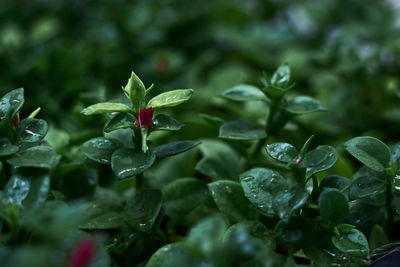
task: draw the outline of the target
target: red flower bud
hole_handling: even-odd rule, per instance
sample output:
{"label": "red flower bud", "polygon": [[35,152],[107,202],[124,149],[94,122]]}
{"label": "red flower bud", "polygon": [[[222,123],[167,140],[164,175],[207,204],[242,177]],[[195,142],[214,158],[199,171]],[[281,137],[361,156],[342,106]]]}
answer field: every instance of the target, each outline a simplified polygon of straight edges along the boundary
{"label": "red flower bud", "polygon": [[95,239],[87,237],[83,238],[76,244],[72,250],[69,255],[68,262],[70,267],[85,267],[89,265],[94,256],[96,247],[96,243]]}
{"label": "red flower bud", "polygon": [[17,126],[19,122],[19,114],[16,114],[13,120],[13,123],[14,127],[18,127]]}
{"label": "red flower bud", "polygon": [[136,121],[136,126],[139,128],[151,128],[152,126],[152,119],[154,111],[155,110],[151,107],[147,109],[144,108],[140,110]]}
{"label": "red flower bud", "polygon": [[296,159],[295,162],[300,165],[301,164],[301,160],[300,159]]}

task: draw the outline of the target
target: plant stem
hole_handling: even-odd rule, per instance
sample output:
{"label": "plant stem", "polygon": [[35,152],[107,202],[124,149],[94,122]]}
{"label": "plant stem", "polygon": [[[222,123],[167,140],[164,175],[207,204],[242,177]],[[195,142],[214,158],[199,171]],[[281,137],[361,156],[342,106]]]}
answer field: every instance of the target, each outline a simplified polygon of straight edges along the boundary
{"label": "plant stem", "polygon": [[139,173],[141,174],[136,175],[136,189],[141,189],[143,186],[143,173]]}

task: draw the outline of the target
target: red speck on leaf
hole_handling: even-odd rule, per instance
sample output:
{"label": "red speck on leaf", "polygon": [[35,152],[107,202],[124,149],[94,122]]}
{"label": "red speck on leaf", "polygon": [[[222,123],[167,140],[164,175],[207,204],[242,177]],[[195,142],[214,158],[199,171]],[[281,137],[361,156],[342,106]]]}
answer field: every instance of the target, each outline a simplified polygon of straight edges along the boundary
{"label": "red speck on leaf", "polygon": [[139,128],[151,128],[152,126],[152,119],[154,111],[155,110],[151,107],[147,109],[144,108],[140,110],[136,121],[136,126]]}
{"label": "red speck on leaf", "polygon": [[18,127],[17,126],[19,122],[19,114],[16,114],[13,120],[13,123],[14,127]]}
{"label": "red speck on leaf", "polygon": [[94,256],[96,247],[96,243],[95,239],[89,237],[85,237],[80,240],[79,241],[73,248],[70,253],[68,259],[69,267],[87,267],[90,263]]}

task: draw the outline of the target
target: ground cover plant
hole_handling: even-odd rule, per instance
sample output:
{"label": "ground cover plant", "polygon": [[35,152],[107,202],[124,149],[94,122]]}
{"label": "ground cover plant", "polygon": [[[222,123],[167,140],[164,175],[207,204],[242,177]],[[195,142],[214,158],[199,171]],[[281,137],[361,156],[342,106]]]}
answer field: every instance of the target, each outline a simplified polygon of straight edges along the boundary
{"label": "ground cover plant", "polygon": [[382,1],[277,1],[178,1],[21,1],[0,4],[0,121],[0,266],[76,267],[101,266],[217,266],[386,266],[396,264],[399,248],[400,201],[399,76],[400,33],[398,15],[390,2]]}

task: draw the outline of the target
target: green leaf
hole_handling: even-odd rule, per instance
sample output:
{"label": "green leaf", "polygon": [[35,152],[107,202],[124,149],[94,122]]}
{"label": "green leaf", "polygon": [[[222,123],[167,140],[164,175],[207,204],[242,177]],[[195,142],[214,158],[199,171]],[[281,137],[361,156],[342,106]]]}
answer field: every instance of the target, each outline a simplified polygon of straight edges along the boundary
{"label": "green leaf", "polygon": [[5,194],[7,199],[10,204],[15,204],[29,208],[37,207],[46,201],[49,192],[50,186],[50,178],[49,174],[45,171],[33,170],[35,171],[29,170],[24,171],[19,169],[15,174],[12,175],[5,188]]}
{"label": "green leaf", "polygon": [[337,228],[340,234],[332,237],[332,242],[336,248],[345,253],[351,256],[360,257],[368,260],[369,254],[369,249],[368,242],[366,238],[363,233],[353,227],[352,229],[346,225],[339,225]]}
{"label": "green leaf", "polygon": [[173,218],[180,218],[185,216],[194,209],[202,202],[211,196],[205,182],[195,178],[182,178],[172,182],[164,189],[163,194],[166,215],[167,215]]}
{"label": "green leaf", "polygon": [[155,158],[155,154],[149,151],[145,153],[144,152],[126,148],[121,148],[117,150],[112,154],[111,162],[111,166],[115,174],[122,179],[142,173],[151,166],[154,162]]}
{"label": "green leaf", "polygon": [[346,219],[349,213],[349,205],[347,200],[345,196],[339,190],[332,188],[327,188],[322,191],[319,197],[318,203],[321,217],[327,224],[331,225],[336,225],[340,223],[345,219]]}
{"label": "green leaf", "polygon": [[46,121],[41,119],[34,119],[26,118],[28,119],[24,119],[17,125],[16,130],[16,140],[19,144],[35,142],[42,140],[47,133],[48,129],[48,126]]}
{"label": "green leaf", "polygon": [[268,215],[274,215],[273,204],[273,200],[276,194],[282,191],[287,189],[287,185],[285,179],[277,172],[269,169],[261,168],[254,168],[245,172],[240,175],[240,180],[244,193],[248,200],[260,209],[263,214]]}
{"label": "green leaf", "polygon": [[197,246],[203,253],[208,254],[210,253],[220,245],[219,242],[221,242],[226,229],[226,225],[224,221],[221,217],[212,217],[210,218],[206,218],[201,221],[194,227],[190,231],[188,237],[188,242],[190,242]]}
{"label": "green leaf", "polygon": [[120,142],[115,139],[101,137],[97,137],[89,140],[84,143],[81,147],[82,152],[89,158],[100,163],[106,164],[110,164],[111,163],[111,159],[113,152],[122,146]]}
{"label": "green leaf", "polygon": [[185,244],[181,242],[176,242],[162,247],[153,254],[150,258],[145,267],[169,267],[186,266],[197,267],[208,266],[208,264],[201,259],[196,255],[193,254],[193,250]]}
{"label": "green leaf", "polygon": [[236,224],[235,224],[228,228],[224,235],[224,242],[230,244],[228,243],[234,242],[237,237],[237,234],[241,232],[241,228],[247,229],[246,230],[246,232],[253,238],[261,239],[269,248],[274,249],[275,249],[275,242],[271,232],[264,224],[258,221],[243,221],[245,222],[240,222]]}
{"label": "green leaf", "polygon": [[200,148],[204,156],[196,165],[195,170],[198,171],[204,175],[217,180],[237,180],[238,177],[242,169],[243,164],[235,150],[228,145],[218,140],[203,140]]}
{"label": "green leaf", "polygon": [[290,100],[285,104],[284,109],[289,112],[293,114],[303,114],[310,113],[318,111],[326,111],[326,110],[321,104],[319,101],[311,97],[307,96],[298,96]]}
{"label": "green leaf", "polygon": [[287,63],[284,63],[276,70],[271,79],[271,85],[282,88],[286,88],[290,81],[290,69]]}
{"label": "green leaf", "polygon": [[371,231],[371,233],[369,237],[369,246],[371,250],[373,250],[380,247],[390,243],[389,239],[386,234],[385,231],[385,230],[381,225],[377,224],[375,225],[374,225]]}
{"label": "green leaf", "polygon": [[147,103],[146,108],[154,107],[152,108],[171,107],[176,106],[188,100],[192,95],[194,91],[193,89],[179,89],[177,90],[169,91],[158,95],[154,97]]}
{"label": "green leaf", "polygon": [[309,197],[308,193],[301,188],[294,188],[294,189],[282,191],[276,194],[273,203],[273,207],[275,211],[279,218],[281,218],[283,222],[288,222],[293,213],[305,205]]}
{"label": "green leaf", "polygon": [[382,180],[372,176],[362,176],[352,181],[352,183],[349,189],[349,196],[350,200],[365,198],[370,196],[374,196],[378,194],[382,193],[386,191],[386,188],[385,181],[382,181]]}
{"label": "green leaf", "polygon": [[156,130],[160,130],[177,131],[181,129],[184,125],[170,116],[165,114],[157,114],[153,120],[153,124],[151,129],[152,131]]}
{"label": "green leaf", "polygon": [[35,146],[15,154],[9,159],[7,161],[9,164],[20,167],[30,167],[50,169],[54,167],[59,161],[59,157],[51,147],[45,146]]}
{"label": "green leaf", "polygon": [[219,130],[219,138],[231,139],[238,140],[251,140],[262,139],[266,137],[267,135],[264,129],[260,128],[254,124],[244,121],[237,120],[233,121],[226,122],[222,124]]}
{"label": "green leaf", "polygon": [[391,155],[388,147],[381,141],[373,137],[367,136],[353,138],[344,144],[345,148],[350,154],[368,167],[376,171],[383,171],[389,163]]}
{"label": "green leaf", "polygon": [[382,207],[383,206],[378,206],[374,204],[369,201],[363,200],[356,200],[358,201],[353,201],[351,206],[349,215],[345,222],[353,225],[361,231],[365,232],[369,232],[373,226],[373,225],[378,224],[383,224],[386,216],[386,213]]}
{"label": "green leaf", "polygon": [[152,189],[148,189],[146,190],[136,191],[132,199],[129,200],[125,209],[125,221],[136,230],[143,232],[149,231],[153,226],[159,213],[162,203],[162,195],[160,190]]}
{"label": "green leaf", "polygon": [[234,100],[237,101],[254,101],[259,100],[266,101],[268,100],[265,94],[258,88],[254,86],[245,84],[241,84],[226,90],[222,94],[222,96],[228,99]]}
{"label": "green leaf", "polygon": [[299,153],[295,147],[290,144],[286,143],[275,143],[268,145],[266,148],[267,153],[273,158],[279,161],[287,163],[294,161],[296,157],[297,157]]}
{"label": "green leaf", "polygon": [[11,155],[15,153],[19,150],[19,147],[11,144],[7,138],[0,138],[0,157]]}
{"label": "green leaf", "polygon": [[119,113],[112,118],[105,126],[104,128],[104,132],[111,132],[120,129],[134,128],[135,123],[136,119],[132,114],[123,112],[124,113]]}
{"label": "green leaf", "polygon": [[138,111],[145,107],[145,101],[146,89],[143,83],[137,75],[132,71],[131,76],[128,81],[127,85],[123,88],[123,90],[125,94],[130,100],[131,101],[136,112],[140,112]]}
{"label": "green leaf", "polygon": [[239,183],[227,180],[222,180],[207,184],[208,187],[215,202],[220,211],[231,223],[235,223],[241,221],[256,219],[258,218],[258,213],[255,207],[249,202],[245,196],[243,191]]}
{"label": "green leaf", "polygon": [[85,203],[85,209],[83,213],[86,218],[85,222],[78,226],[83,229],[113,229],[121,227],[123,223],[123,218],[122,205],[118,201],[114,201],[107,199],[98,199],[93,201]]}
{"label": "green leaf", "polygon": [[198,141],[187,140],[185,141],[178,141],[165,144],[159,146],[155,148],[153,152],[154,152],[157,158],[163,158],[175,155],[181,153],[182,153],[200,144],[202,142]]}
{"label": "green leaf", "polygon": [[322,145],[307,153],[306,154],[301,164],[303,166],[307,167],[307,177],[311,176],[311,175],[328,169],[333,166],[336,162],[338,158],[338,156],[336,150],[331,146]]}
{"label": "green leaf", "polygon": [[130,109],[127,105],[120,103],[105,102],[101,103],[98,103],[87,107],[81,111],[82,114],[87,115],[91,115],[108,113],[117,112],[128,112],[132,113],[133,112],[131,108]]}
{"label": "green leaf", "polygon": [[321,182],[319,186],[320,190],[321,193],[324,188],[335,188],[341,191],[347,187],[349,187],[351,183],[351,180],[345,177],[343,177],[335,175],[328,175],[330,176],[326,176]]}
{"label": "green leaf", "polygon": [[24,102],[24,90],[23,88],[19,88],[11,91],[6,94],[1,98],[0,103],[0,121],[5,121],[6,124],[10,124],[11,125],[13,120],[15,116],[22,106]]}

